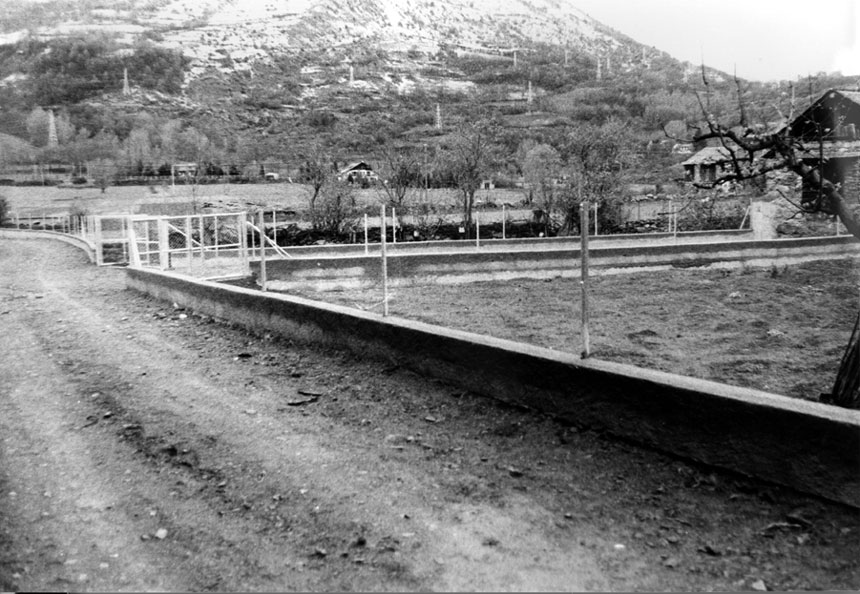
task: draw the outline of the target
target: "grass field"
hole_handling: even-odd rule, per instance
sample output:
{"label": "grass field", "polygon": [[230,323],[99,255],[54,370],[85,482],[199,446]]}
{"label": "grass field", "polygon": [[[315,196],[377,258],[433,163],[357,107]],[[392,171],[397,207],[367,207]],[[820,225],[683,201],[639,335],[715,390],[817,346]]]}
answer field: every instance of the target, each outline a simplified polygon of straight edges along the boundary
{"label": "grass field", "polygon": [[[144,205],[163,204],[180,204],[194,202],[201,206],[208,204],[224,210],[244,210],[275,207],[300,212],[307,208],[311,188],[302,184],[280,183],[258,184],[218,184],[191,186],[186,185],[130,186],[109,187],[103,194],[98,188],[78,188],[5,186],[0,188],[0,195],[7,198],[12,212],[24,216],[60,215],[67,214],[73,205],[92,214],[121,214],[138,212]],[[432,189],[428,191],[427,201],[442,209],[458,209],[461,203],[457,191],[452,189]],[[522,191],[507,189],[481,190],[475,199],[497,203],[518,204],[523,198]],[[382,188],[355,189],[357,203],[361,206],[373,207],[386,200]]]}
{"label": "grass field", "polygon": [[[860,279],[860,262],[848,259],[808,263],[798,266],[740,271],[682,270],[591,278],[591,344],[594,357],[816,401],[821,393],[830,392],[858,310]],[[524,280],[396,289],[389,304],[392,315],[579,354],[582,349],[579,281],[557,279],[550,282]],[[364,291],[308,292],[304,296],[379,312],[381,289]]]}

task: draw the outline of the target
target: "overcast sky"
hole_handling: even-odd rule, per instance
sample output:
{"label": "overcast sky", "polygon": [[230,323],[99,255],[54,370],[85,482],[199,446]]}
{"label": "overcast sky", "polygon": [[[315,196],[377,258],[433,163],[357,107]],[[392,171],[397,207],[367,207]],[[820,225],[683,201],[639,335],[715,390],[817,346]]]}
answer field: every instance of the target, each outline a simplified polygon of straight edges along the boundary
{"label": "overcast sky", "polygon": [[640,42],[667,52],[677,58],[699,64],[704,57],[705,64],[732,74],[736,66],[739,77],[756,80],[794,79],[821,71],[830,72],[839,70],[846,75],[860,75],[860,9],[858,0],[567,0],[594,18]]}

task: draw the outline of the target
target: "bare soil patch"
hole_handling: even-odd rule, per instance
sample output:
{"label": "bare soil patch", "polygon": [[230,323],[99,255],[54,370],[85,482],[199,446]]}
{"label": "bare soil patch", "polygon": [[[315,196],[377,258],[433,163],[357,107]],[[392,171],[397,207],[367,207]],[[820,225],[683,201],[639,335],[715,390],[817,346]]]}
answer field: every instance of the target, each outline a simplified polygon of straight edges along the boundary
{"label": "bare soil patch", "polygon": [[249,334],[220,321],[127,291],[122,270],[91,267],[71,246],[44,241],[0,242],[0,466],[0,590],[328,591],[333,590],[618,590],[857,589],[860,585],[860,519],[858,511],[752,480],[693,465],[531,412],[511,408],[380,362],[292,343],[288,338]]}
{"label": "bare soil patch", "polygon": [[[306,210],[311,191],[308,185],[295,183],[212,184],[187,185],[181,183],[171,187],[169,183],[159,183],[154,185],[112,186],[104,192],[94,187],[75,188],[44,186],[5,186],[0,189],[0,194],[6,197],[10,205],[10,211],[25,216],[58,215],[67,213],[73,204],[91,214],[115,214],[132,213],[145,204],[194,204],[199,207],[210,205],[221,211],[241,211],[275,207],[300,212]],[[455,189],[431,189],[428,195],[429,202],[440,207],[457,208],[460,202]],[[522,200],[522,191],[498,189],[481,194],[481,200],[501,203],[505,202],[516,203]],[[385,192],[380,188],[355,189],[357,204],[362,205],[376,205],[385,200]]]}
{"label": "bare soil patch", "polygon": [[[860,264],[854,258],[764,269],[726,270],[686,269],[590,278],[590,332],[593,357],[811,400],[830,392],[860,304]],[[395,288],[389,306],[393,315],[569,352],[582,353],[580,281],[556,278],[550,281],[522,280]],[[306,292],[301,296],[377,311],[382,300],[381,289],[356,291]]]}

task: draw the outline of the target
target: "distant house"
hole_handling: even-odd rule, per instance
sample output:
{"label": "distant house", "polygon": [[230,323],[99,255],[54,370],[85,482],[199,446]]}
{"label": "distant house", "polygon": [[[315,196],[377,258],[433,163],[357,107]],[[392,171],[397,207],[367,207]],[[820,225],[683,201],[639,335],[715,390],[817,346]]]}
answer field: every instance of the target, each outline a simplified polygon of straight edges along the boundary
{"label": "distant house", "polygon": [[196,177],[198,169],[198,163],[184,162],[186,163],[173,163],[172,168],[173,175],[181,177]]}
{"label": "distant house", "polygon": [[715,182],[721,175],[724,171],[728,170],[731,165],[731,156],[729,150],[723,146],[707,146],[694,154],[682,163],[684,168],[686,181],[694,183],[708,183]]}
{"label": "distant house", "polygon": [[673,145],[671,151],[674,154],[692,154],[694,151],[694,146],[692,142],[680,142]]}
{"label": "distant house", "polygon": [[378,176],[373,170],[371,166],[365,162],[355,162],[349,164],[337,173],[337,177],[338,181],[345,181],[351,183],[361,183],[365,181],[369,183],[373,183],[379,180]]}
{"label": "distant house", "polygon": [[[788,125],[790,135],[802,141],[806,149],[803,160],[806,164],[820,169],[822,176],[839,187],[843,194],[860,195],[860,92],[852,91],[828,90],[792,121]],[[814,198],[811,193],[817,194],[819,190],[810,186],[804,181],[803,190],[804,198]]]}

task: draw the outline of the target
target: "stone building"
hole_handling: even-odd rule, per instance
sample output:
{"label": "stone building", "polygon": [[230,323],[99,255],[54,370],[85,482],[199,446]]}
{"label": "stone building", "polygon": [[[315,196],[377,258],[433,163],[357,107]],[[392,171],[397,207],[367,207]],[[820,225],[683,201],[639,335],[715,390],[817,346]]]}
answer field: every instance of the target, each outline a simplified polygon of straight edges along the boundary
{"label": "stone building", "polygon": [[721,177],[722,173],[731,167],[731,158],[729,150],[722,146],[707,146],[694,154],[682,163],[685,173],[686,182],[707,184],[712,183]]}
{"label": "stone building", "polygon": [[[790,135],[801,140],[806,150],[803,159],[806,164],[819,168],[823,177],[839,187],[843,196],[860,196],[860,91],[828,90],[789,124]],[[809,194],[821,191],[804,183],[803,190],[804,198],[812,198]]]}

